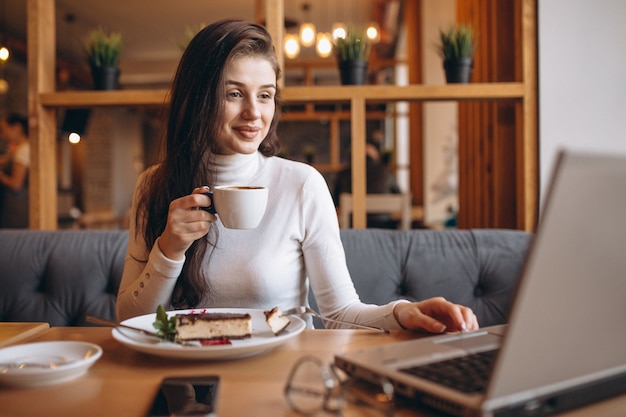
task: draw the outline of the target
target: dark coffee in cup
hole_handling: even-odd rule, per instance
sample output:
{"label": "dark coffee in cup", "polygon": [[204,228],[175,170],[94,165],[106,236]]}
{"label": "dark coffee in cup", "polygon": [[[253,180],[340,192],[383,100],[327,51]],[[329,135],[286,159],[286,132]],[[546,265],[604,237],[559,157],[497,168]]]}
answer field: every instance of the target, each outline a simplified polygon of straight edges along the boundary
{"label": "dark coffee in cup", "polygon": [[218,187],[227,190],[249,190],[262,189],[265,187],[253,186],[226,186],[222,187]]}

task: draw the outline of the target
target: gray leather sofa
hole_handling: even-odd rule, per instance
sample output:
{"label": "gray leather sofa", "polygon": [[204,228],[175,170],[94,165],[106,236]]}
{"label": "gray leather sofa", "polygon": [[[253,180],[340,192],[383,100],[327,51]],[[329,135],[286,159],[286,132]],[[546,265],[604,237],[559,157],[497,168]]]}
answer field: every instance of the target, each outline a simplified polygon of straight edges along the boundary
{"label": "gray leather sofa", "polygon": [[[529,233],[507,230],[449,230],[443,231],[421,230],[402,231],[367,229],[341,231],[349,267],[358,292],[365,302],[382,303],[399,298],[418,300],[434,296],[443,296],[452,301],[470,306],[474,310],[483,326],[504,322],[531,237]],[[91,315],[115,320],[115,298],[122,272],[128,237],[128,231],[62,231],[0,230],[0,321],[44,321],[53,326],[86,325],[85,316]]]}

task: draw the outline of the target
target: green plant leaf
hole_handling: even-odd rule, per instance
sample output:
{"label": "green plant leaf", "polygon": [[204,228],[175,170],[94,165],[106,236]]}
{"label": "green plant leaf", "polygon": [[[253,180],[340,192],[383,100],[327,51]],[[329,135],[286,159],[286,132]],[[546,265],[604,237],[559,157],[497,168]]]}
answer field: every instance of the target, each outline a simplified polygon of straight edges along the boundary
{"label": "green plant leaf", "polygon": [[371,42],[367,38],[365,30],[358,28],[348,28],[346,32],[345,38],[338,38],[334,47],[336,56],[339,61],[354,60],[368,60],[372,46]]}
{"label": "green plant leaf", "polygon": [[119,63],[119,59],[122,47],[122,37],[120,33],[116,32],[108,33],[102,28],[91,30],[84,40],[84,44],[87,54],[89,64],[93,67],[117,67]]}
{"label": "green plant leaf", "polygon": [[450,26],[446,31],[439,29],[439,43],[435,45],[436,49],[444,60],[450,59],[467,58],[473,58],[477,45],[475,34],[471,25],[463,24]]}
{"label": "green plant leaf", "polygon": [[174,317],[168,318],[167,313],[161,305],[157,306],[155,321],[152,326],[157,330],[157,336],[163,339],[173,341],[176,334],[176,318]]}

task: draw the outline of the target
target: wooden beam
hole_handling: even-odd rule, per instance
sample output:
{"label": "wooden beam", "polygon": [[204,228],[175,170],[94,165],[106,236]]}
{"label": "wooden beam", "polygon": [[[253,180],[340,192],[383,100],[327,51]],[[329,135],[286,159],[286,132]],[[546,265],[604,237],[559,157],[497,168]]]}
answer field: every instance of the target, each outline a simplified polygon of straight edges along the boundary
{"label": "wooden beam", "polygon": [[352,153],[351,159],[352,165],[352,184],[353,206],[353,228],[358,229],[362,229],[367,227],[365,202],[366,192],[366,154],[365,150],[366,138],[366,122],[365,99],[361,98],[355,98],[351,100],[351,112],[352,116],[351,125],[351,137],[352,141],[351,145]]}
{"label": "wooden beam", "polygon": [[[274,44],[276,56],[279,66],[282,70],[284,67],[284,56],[282,46],[284,34],[284,0],[265,0],[265,5],[266,27],[272,37]],[[278,83],[280,88],[284,86],[284,78],[281,78]]]}
{"label": "wooden beam", "polygon": [[[409,121],[409,147],[410,163],[409,167],[410,189],[414,202],[419,206],[424,206],[424,180],[425,172],[423,126],[423,106],[421,102],[410,101],[408,113]],[[422,0],[405,0],[403,13],[404,17],[404,25],[406,32],[406,52],[409,74],[409,84],[419,86],[422,82],[422,4]]]}
{"label": "wooden beam", "polygon": [[31,160],[29,171],[29,225],[31,229],[57,229],[57,186],[56,163],[56,136],[57,126],[55,109],[43,106],[40,100],[40,94],[55,91],[55,53],[56,49],[55,28],[55,15],[54,2],[47,0],[28,0],[27,7],[27,31],[28,45],[27,49],[28,63],[28,109],[30,150]]}
{"label": "wooden beam", "polygon": [[536,229],[539,213],[539,188],[538,159],[539,153],[538,148],[539,144],[538,137],[538,84],[537,51],[537,0],[522,0],[522,50],[524,98],[523,103],[523,137],[518,149],[518,169],[517,176],[519,183],[518,228],[531,232]]}

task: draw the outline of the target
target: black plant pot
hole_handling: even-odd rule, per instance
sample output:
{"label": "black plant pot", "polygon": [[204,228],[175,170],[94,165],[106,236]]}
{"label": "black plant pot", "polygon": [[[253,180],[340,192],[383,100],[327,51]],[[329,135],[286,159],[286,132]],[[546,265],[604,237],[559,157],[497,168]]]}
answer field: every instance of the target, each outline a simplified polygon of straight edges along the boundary
{"label": "black plant pot", "polygon": [[473,60],[470,58],[458,58],[456,59],[449,59],[445,60],[443,65],[444,67],[446,78],[447,83],[470,83],[473,67]]}
{"label": "black plant pot", "polygon": [[117,90],[119,85],[118,86],[118,81],[120,73],[119,68],[113,67],[92,67],[92,74],[94,86],[94,90]]}
{"label": "black plant pot", "polygon": [[346,85],[362,85],[366,84],[367,75],[368,63],[367,61],[358,60],[350,61],[340,61],[338,64],[340,72],[341,84]]}

